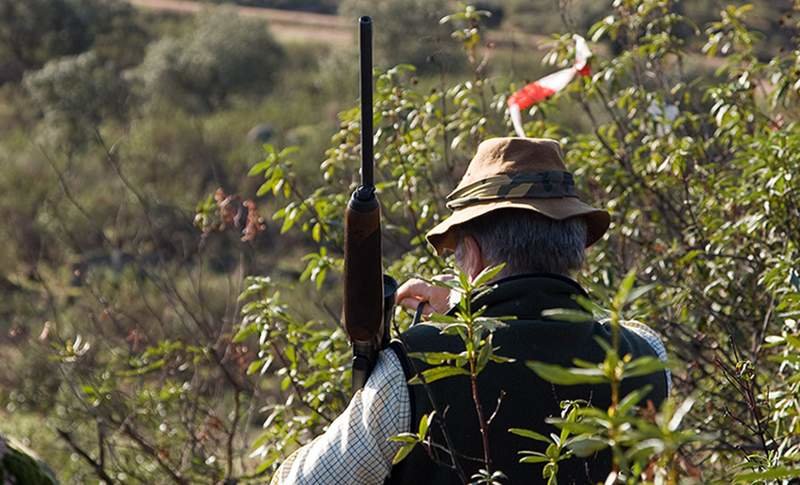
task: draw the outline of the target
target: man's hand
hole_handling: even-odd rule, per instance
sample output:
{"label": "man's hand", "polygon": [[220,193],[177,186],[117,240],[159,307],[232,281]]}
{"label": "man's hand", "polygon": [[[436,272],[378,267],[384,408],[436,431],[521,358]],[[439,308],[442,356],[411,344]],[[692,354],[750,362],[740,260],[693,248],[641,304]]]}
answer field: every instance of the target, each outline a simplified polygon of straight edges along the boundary
{"label": "man's hand", "polygon": [[[449,309],[450,305],[449,301],[450,291],[448,288],[434,285],[417,278],[411,278],[400,286],[397,292],[396,299],[397,304],[415,312],[420,302],[426,302],[423,311],[423,315],[427,316],[434,312],[439,313],[444,313]],[[450,275],[441,275],[434,277],[434,280],[441,281],[454,278]]]}

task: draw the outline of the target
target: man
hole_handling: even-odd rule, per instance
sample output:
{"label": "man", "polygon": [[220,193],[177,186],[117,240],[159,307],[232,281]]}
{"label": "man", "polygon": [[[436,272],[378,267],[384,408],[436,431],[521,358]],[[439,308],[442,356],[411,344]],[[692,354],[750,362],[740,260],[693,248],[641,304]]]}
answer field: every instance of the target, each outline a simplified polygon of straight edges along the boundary
{"label": "man", "polygon": [[[575,297],[587,295],[569,275],[579,270],[584,260],[584,249],[600,239],[610,225],[608,212],[587,205],[577,197],[572,177],[565,169],[559,144],[552,139],[496,138],[482,142],[457,188],[448,197],[448,206],[454,212],[426,235],[439,254],[454,251],[456,264],[473,279],[487,266],[506,263],[492,291],[473,303],[475,308],[486,307],[488,316],[512,316],[517,318],[495,332],[493,343],[499,355],[515,358],[514,363],[488,364],[477,380],[483,409],[493,411],[502,397],[488,435],[493,470],[501,470],[512,483],[535,483],[541,480],[541,465],[519,464],[518,450],[543,450],[542,445],[507,432],[512,427],[531,429],[546,435],[555,430],[544,419],[559,415],[562,400],[582,400],[604,408],[611,402],[608,385],[555,386],[541,379],[523,364],[530,359],[569,367],[576,358],[594,362],[602,361],[605,353],[595,339],[611,339],[608,325],[598,322],[573,323],[549,320],[541,316],[544,309],[563,308],[580,309]],[[461,352],[464,346],[457,337],[443,336],[432,326],[416,325],[401,336],[402,344],[383,351],[364,389],[356,393],[346,411],[321,436],[292,455],[273,478],[273,483],[322,484],[457,484],[482,467],[482,442],[468,378],[459,376],[432,382],[426,388],[406,385],[409,378],[428,366],[407,356],[414,352]],[[449,291],[413,278],[398,289],[397,302],[411,310],[424,303],[424,313],[449,311]],[[611,469],[610,453],[604,451],[586,459],[573,458],[559,463],[559,483],[593,483],[603,480]],[[621,355],[667,357],[658,335],[642,324],[630,324],[621,330]],[[421,417],[435,409],[440,420],[431,425],[430,437],[436,445],[427,451],[418,445],[404,461],[392,467],[392,459],[401,445],[388,439],[400,433],[416,431]],[[623,393],[651,385],[649,397],[657,406],[667,395],[670,377],[664,371],[624,381]],[[451,457],[457,457],[458,473]]]}

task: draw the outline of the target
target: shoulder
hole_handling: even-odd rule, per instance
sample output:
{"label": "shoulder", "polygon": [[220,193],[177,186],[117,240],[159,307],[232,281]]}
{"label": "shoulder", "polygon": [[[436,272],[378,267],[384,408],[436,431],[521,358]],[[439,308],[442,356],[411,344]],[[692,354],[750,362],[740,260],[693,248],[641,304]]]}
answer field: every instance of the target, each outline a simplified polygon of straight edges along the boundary
{"label": "shoulder", "polygon": [[400,357],[396,351],[389,347],[380,352],[374,368],[368,380],[369,387],[382,388],[390,387],[395,384],[398,379],[403,379],[404,373],[403,366],[401,362]]}
{"label": "shoulder", "polygon": [[622,327],[628,330],[634,334],[645,340],[657,355],[660,360],[665,361],[667,360],[667,353],[661,335],[655,330],[643,323],[635,320],[627,320],[622,322]]}
{"label": "shoulder", "polygon": [[[656,355],[659,360],[666,364],[668,361],[668,355],[660,333],[659,333],[643,323],[635,320],[627,320],[622,322],[622,328],[644,340]],[[667,387],[667,395],[671,394],[672,382],[671,370],[667,367],[665,371]]]}

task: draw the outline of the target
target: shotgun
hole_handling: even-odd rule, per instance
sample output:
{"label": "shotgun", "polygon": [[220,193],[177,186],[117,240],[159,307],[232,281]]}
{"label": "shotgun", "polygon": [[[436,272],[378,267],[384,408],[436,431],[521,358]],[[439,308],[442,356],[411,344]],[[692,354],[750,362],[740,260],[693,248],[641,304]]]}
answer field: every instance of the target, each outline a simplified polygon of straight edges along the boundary
{"label": "shotgun", "polygon": [[380,205],[375,192],[374,175],[373,130],[372,18],[366,16],[359,18],[360,62],[361,144],[361,183],[353,193],[346,209],[344,221],[344,285],[343,314],[344,326],[351,341],[353,350],[352,377],[353,393],[363,387],[375,363],[379,351],[388,344],[389,328],[397,283],[390,277],[383,275],[381,241]]}

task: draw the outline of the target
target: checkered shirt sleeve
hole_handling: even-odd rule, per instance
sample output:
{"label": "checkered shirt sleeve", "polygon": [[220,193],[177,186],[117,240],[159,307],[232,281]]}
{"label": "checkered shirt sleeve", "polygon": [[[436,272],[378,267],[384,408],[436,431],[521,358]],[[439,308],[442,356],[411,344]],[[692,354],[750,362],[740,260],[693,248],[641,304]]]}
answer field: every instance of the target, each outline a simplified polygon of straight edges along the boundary
{"label": "checkered shirt sleeve", "polygon": [[390,437],[409,431],[411,416],[409,396],[405,376],[400,362],[394,351],[388,349],[381,352],[375,367],[364,388],[356,392],[347,408],[329,427],[325,432],[310,443],[297,450],[283,463],[271,481],[271,485],[311,485],[334,484],[339,485],[356,484],[363,485],[382,484],[391,471],[393,457],[402,444],[389,441]]}
{"label": "checkered shirt sleeve", "polygon": [[[633,320],[629,320],[622,322],[622,326],[633,332],[645,340],[655,352],[660,360],[665,363],[668,363],[667,352],[659,334],[648,326],[640,322]],[[671,393],[672,382],[670,369],[666,369],[667,383],[667,394]]]}

